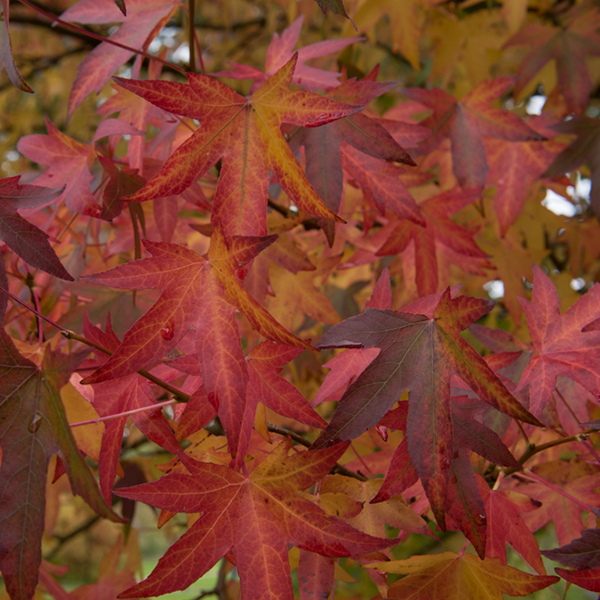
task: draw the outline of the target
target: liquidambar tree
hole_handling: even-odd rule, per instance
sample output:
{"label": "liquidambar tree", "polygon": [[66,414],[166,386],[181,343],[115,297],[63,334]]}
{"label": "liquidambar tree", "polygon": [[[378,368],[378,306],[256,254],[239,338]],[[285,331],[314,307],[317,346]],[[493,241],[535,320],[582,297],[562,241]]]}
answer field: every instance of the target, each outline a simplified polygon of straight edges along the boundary
{"label": "liquidambar tree", "polygon": [[[600,10],[595,2],[392,0],[193,0],[2,1],[1,41],[5,71],[0,87],[0,236],[3,262],[0,278],[0,563],[7,598],[143,598],[190,589],[176,598],[315,600],[338,597],[428,600],[477,600],[505,595],[578,600],[600,590],[600,284],[600,120]],[[157,544],[165,554],[147,569]]]}

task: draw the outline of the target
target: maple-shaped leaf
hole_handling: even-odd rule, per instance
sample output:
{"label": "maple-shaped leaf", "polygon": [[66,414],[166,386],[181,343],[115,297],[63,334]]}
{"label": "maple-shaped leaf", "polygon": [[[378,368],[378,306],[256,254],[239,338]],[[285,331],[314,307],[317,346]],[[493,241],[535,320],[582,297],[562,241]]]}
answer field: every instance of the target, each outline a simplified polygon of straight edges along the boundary
{"label": "maple-shaped leaf", "polygon": [[[105,431],[102,437],[101,450],[98,468],[101,489],[106,499],[110,501],[121,451],[124,428],[130,416],[140,431],[149,439],[173,454],[177,454],[180,448],[164,415],[158,409],[154,411],[146,411],[110,419],[105,422]],[[78,380],[73,379],[72,382],[82,395],[90,402],[101,417],[109,417],[135,409],[151,407],[156,401],[147,380],[136,373],[120,378],[116,381],[98,383],[90,386],[80,385]],[[84,319],[84,334],[86,339],[114,352],[120,346],[120,341],[112,329],[110,319],[107,320],[105,333],[91,324],[86,315]],[[88,369],[100,366],[98,361],[87,361],[82,365]],[[104,362],[104,356],[100,363]]]}
{"label": "maple-shaped leaf", "polygon": [[[531,192],[533,184],[542,176],[547,177],[555,177],[544,173],[559,151],[563,148],[563,144],[553,140],[521,142],[514,142],[486,137],[484,140],[490,168],[487,177],[487,186],[496,186],[494,206],[500,227],[500,232],[503,237],[512,223],[516,220]],[[555,127],[545,128],[543,117],[537,117],[528,121],[528,125],[542,134],[549,129],[555,129]]]}
{"label": "maple-shaped leaf", "polygon": [[581,537],[576,539],[564,546],[551,550],[542,551],[543,555],[566,566],[579,570],[600,569],[600,529],[586,529],[581,532]]}
{"label": "maple-shaped leaf", "polygon": [[552,163],[543,174],[544,177],[555,177],[565,173],[574,171],[587,162],[590,168],[592,185],[590,196],[590,203],[596,215],[600,217],[600,120],[581,115],[576,115],[570,120],[556,124],[551,128],[561,133],[577,135],[576,140],[558,154]]}
{"label": "maple-shaped leaf", "polygon": [[[399,162],[411,165],[415,164],[406,152],[394,139],[383,126],[374,119],[360,113],[317,128],[299,128],[291,135],[290,145],[293,150],[304,145],[306,165],[306,175],[317,192],[331,210],[335,212],[339,209],[343,188],[342,156],[344,152],[344,146],[348,144],[362,153],[382,160]],[[397,82],[379,83],[375,81],[377,70],[360,81],[348,80],[329,92],[326,96],[336,100],[352,104],[366,105],[374,99],[396,87]],[[400,215],[420,223],[422,222],[417,211],[405,211]],[[329,223],[324,230],[331,246],[333,242],[333,223]]]}
{"label": "maple-shaped leaf", "polygon": [[44,524],[46,481],[49,461],[53,454],[58,454],[68,474],[73,492],[81,496],[99,515],[117,522],[123,522],[104,500],[91,471],[78,449],[69,427],[59,392],[88,352],[66,355],[46,349],[41,366],[37,366],[18,352],[11,338],[2,330],[0,334],[0,447],[2,451],[2,462],[0,468],[0,567],[12,600],[30,600],[34,594],[41,558],[41,543]]}
{"label": "maple-shaped leaf", "polygon": [[220,220],[227,235],[265,235],[269,176],[271,170],[291,200],[302,210],[319,217],[341,221],[322,201],[312,187],[290,149],[281,131],[282,123],[304,126],[319,126],[359,111],[363,107],[349,105],[305,91],[290,91],[289,87],[297,60],[297,53],[276,74],[270,77],[248,100],[225,85],[207,76],[188,74],[189,85],[163,81],[138,81],[114,78],[119,84],[169,112],[199,120],[202,126],[172,154],[160,173],[138,192],[125,200],[139,202],[180,193],[222,158],[222,166],[213,202],[212,223]]}
{"label": "maple-shaped leaf", "polygon": [[504,594],[512,596],[525,596],[558,582],[560,578],[553,576],[538,576],[525,573],[514,568],[502,565],[500,559],[488,558],[482,560],[471,554],[456,555],[453,551],[435,555],[414,556],[406,560],[399,560],[374,564],[368,566],[390,573],[402,574],[407,576],[390,586],[387,597],[391,600],[478,600],[485,598],[492,600],[502,600]]}
{"label": "maple-shaped leaf", "polygon": [[[36,134],[22,137],[17,144],[18,151],[32,161],[49,166],[47,170],[36,178],[35,182],[44,186],[65,186],[64,197],[67,208],[73,213],[77,212],[96,217],[100,216],[101,210],[95,200],[90,187],[93,178],[90,169],[96,158],[94,143],[89,144],[81,143],[61,132],[47,117],[46,124],[48,135]],[[99,125],[94,135],[93,142],[109,135],[121,134],[140,135],[140,131],[117,119],[106,119]]]}
{"label": "maple-shaped leaf", "polygon": [[[176,9],[176,3],[172,0],[159,0],[149,3],[145,0],[128,0],[128,14],[124,15],[114,3],[108,2],[99,3],[94,0],[81,0],[61,14],[61,20],[86,24],[108,24],[121,23],[120,27],[108,39],[139,50],[153,38],[166,23]],[[68,104],[68,116],[74,111],[92,91],[100,92],[104,86],[121,65],[125,64],[134,53],[126,49],[107,42],[103,42],[86,55],[78,67],[78,74],[70,92]]]}
{"label": "maple-shaped leaf", "polygon": [[515,142],[522,141],[538,141],[546,138],[530,128],[520,117],[508,111],[491,106],[492,102],[507,92],[512,86],[515,80],[510,77],[499,77],[492,80],[482,82],[474,88],[460,101],[441,89],[437,88],[429,90],[414,88],[402,90],[403,94],[433,110],[433,114],[420,123],[434,131],[428,140],[423,141],[421,152],[429,152],[437,148],[444,138],[450,138],[453,172],[463,189],[480,188],[484,186],[489,168],[483,139],[483,135]]}
{"label": "maple-shaped leaf", "polygon": [[526,315],[534,350],[534,354],[519,382],[519,391],[529,384],[530,392],[530,409],[533,414],[539,415],[550,399],[555,389],[557,376],[562,374],[574,380],[593,394],[600,394],[600,331],[587,331],[584,327],[600,317],[600,285],[596,284],[567,311],[563,314],[560,313],[558,293],[550,278],[535,264],[532,302],[519,298]]}
{"label": "maple-shaped leaf", "polygon": [[370,536],[358,531],[340,519],[326,515],[321,509],[298,493],[322,478],[333,467],[344,447],[290,454],[291,443],[285,439],[248,475],[243,475],[227,467],[209,463],[200,463],[180,454],[191,475],[174,473],[148,484],[115,491],[120,496],[144,502],[172,512],[201,513],[200,517],[182,537],[171,547],[146,580],[121,594],[122,599],[160,595],[186,588],[209,570],[225,554],[232,551],[240,578],[243,597],[292,599],[293,595],[288,558],[287,545],[292,544],[302,549],[330,557],[358,555],[375,551],[390,545],[394,541]]}
{"label": "maple-shaped leaf", "polygon": [[437,253],[455,252],[457,264],[466,270],[479,270],[493,267],[488,261],[486,253],[481,250],[473,239],[473,233],[452,221],[449,216],[480,198],[480,190],[461,191],[457,188],[436,195],[423,201],[418,206],[426,226],[412,223],[405,219],[400,220],[378,252],[378,256],[394,255],[404,251],[413,241],[417,289],[421,297],[437,293],[439,284],[439,271],[441,267],[438,263]]}
{"label": "maple-shaped leaf", "polygon": [[423,484],[439,525],[444,529],[446,495],[453,450],[453,427],[450,412],[450,383],[453,375],[458,375],[481,398],[505,414],[532,424],[540,424],[513,396],[480,356],[461,336],[460,332],[491,310],[494,303],[464,296],[452,299],[449,289],[442,293],[422,299],[400,312],[390,310],[366,309],[364,314],[346,320],[325,334],[316,347],[380,348],[380,352],[344,394],[330,424],[314,444],[316,449],[354,438],[376,425],[397,400],[405,389],[409,389],[409,407],[407,433],[410,455]]}
{"label": "maple-shaped leaf", "polygon": [[486,548],[486,556],[502,559],[502,564],[506,564],[506,544],[510,544],[539,574],[545,575],[546,571],[541,558],[538,542],[520,517],[521,513],[531,512],[537,508],[529,496],[512,491],[496,490],[490,490],[489,486],[482,478],[478,477],[479,487],[484,504],[487,517]]}
{"label": "maple-shaped leaf", "polygon": [[568,570],[560,568],[554,569],[561,577],[578,586],[591,591],[600,593],[600,568],[585,570]]}
{"label": "maple-shaped leaf", "polygon": [[31,185],[22,185],[18,183],[20,176],[0,179],[0,240],[4,241],[8,246],[28,264],[62,279],[72,281],[73,279],[65,269],[48,241],[48,235],[19,215],[18,210],[37,207],[48,203],[61,195],[64,189],[52,189]]}
{"label": "maple-shaped leaf", "polygon": [[218,227],[213,232],[207,259],[184,247],[174,244],[144,240],[145,245],[153,257],[127,263],[103,273],[84,277],[90,281],[119,288],[136,289],[158,288],[163,292],[153,307],[125,334],[123,341],[106,363],[84,380],[83,384],[97,383],[123,376],[152,365],[175,347],[191,327],[195,326],[196,346],[200,360],[200,368],[207,394],[219,408],[219,415],[229,435],[228,440],[232,454],[236,453],[244,410],[248,375],[235,316],[236,309],[242,311],[259,333],[276,342],[301,348],[311,348],[308,344],[287,331],[261,306],[249,295],[235,275],[235,271],[248,263],[262,250],[275,241],[276,236],[256,237],[224,237]]}
{"label": "maple-shaped leaf", "polygon": [[527,46],[530,53],[520,62],[518,72],[519,80],[515,87],[515,94],[518,96],[529,82],[534,78],[548,61],[555,60],[558,77],[558,89],[566,100],[569,112],[583,112],[588,103],[593,87],[586,61],[586,55],[600,56],[600,35],[596,32],[600,26],[600,15],[595,8],[575,17],[565,26],[557,26],[541,23],[530,23],[507,42],[504,47]]}
{"label": "maple-shaped leaf", "polygon": [[2,0],[0,7],[2,10],[2,17],[0,23],[0,49],[1,53],[0,62],[0,73],[3,65],[4,66],[10,80],[13,85],[22,91],[30,93],[35,93],[27,84],[16,67],[13,56],[9,28],[9,0]]}
{"label": "maple-shaped leaf", "polygon": [[[275,32],[267,50],[264,72],[252,66],[229,62],[236,69],[211,73],[212,77],[223,77],[235,79],[254,79],[250,92],[252,93],[270,76],[274,74],[292,58],[304,20],[304,15],[302,15],[280,34]],[[298,57],[297,65],[291,82],[311,91],[328,90],[339,85],[339,73],[327,71],[306,65],[306,61],[335,53],[364,38],[355,37],[332,40],[326,40],[305,46],[297,51]]]}
{"label": "maple-shaped leaf", "polygon": [[515,490],[522,493],[542,504],[537,510],[523,514],[522,519],[531,531],[536,531],[552,520],[560,546],[568,544],[580,536],[585,528],[582,519],[582,512],[586,510],[585,504],[593,508],[598,506],[600,502],[600,494],[596,493],[600,486],[600,474],[595,466],[575,461],[569,462],[557,460],[540,464],[533,469],[534,473],[554,486],[560,488],[565,494],[558,493],[552,488],[541,482],[535,482],[520,486]]}

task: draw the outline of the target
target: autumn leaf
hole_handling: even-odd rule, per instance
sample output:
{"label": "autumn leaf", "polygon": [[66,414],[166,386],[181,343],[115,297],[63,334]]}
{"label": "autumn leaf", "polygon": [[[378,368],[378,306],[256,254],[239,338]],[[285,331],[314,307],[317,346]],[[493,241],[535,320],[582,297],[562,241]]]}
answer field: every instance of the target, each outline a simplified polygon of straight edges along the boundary
{"label": "autumn leaf", "polygon": [[0,524],[3,533],[0,542],[0,566],[12,600],[30,600],[34,594],[41,558],[41,542],[44,529],[45,493],[48,465],[52,455],[58,454],[68,474],[73,492],[81,496],[99,515],[117,522],[122,522],[102,497],[91,471],[78,449],[69,427],[59,392],[71,374],[88,352],[66,355],[46,349],[41,367],[20,355],[10,337],[2,330],[0,334],[0,445],[3,457],[0,469]]}
{"label": "autumn leaf", "polygon": [[450,139],[453,171],[463,189],[481,188],[485,185],[486,177],[489,167],[483,142],[484,135],[513,142],[542,140],[545,138],[533,130],[516,115],[506,110],[490,106],[491,102],[505,93],[513,86],[514,79],[510,77],[499,77],[489,81],[485,81],[472,89],[460,102],[438,87],[430,90],[415,88],[403,90],[404,95],[432,109],[433,114],[420,123],[433,130],[429,139],[424,141],[420,152],[425,153],[435,149],[445,137]]}
{"label": "autumn leaf", "polygon": [[[361,153],[383,160],[399,162],[411,165],[415,164],[406,152],[380,123],[362,113],[358,113],[317,128],[298,128],[290,135],[290,145],[293,151],[304,146],[306,165],[306,174],[310,182],[329,208],[336,213],[339,209],[343,187],[342,157],[347,143]],[[374,99],[396,87],[397,82],[381,83],[376,82],[377,70],[360,81],[348,80],[329,92],[326,96],[345,103],[366,105]],[[417,211],[402,210],[398,214],[416,222],[423,223]],[[321,223],[331,246],[333,242],[333,223]],[[390,209],[394,210],[395,205],[390,202]]]}
{"label": "autumn leaf", "polygon": [[600,285],[595,285],[567,311],[561,315],[558,295],[552,281],[538,266],[534,265],[533,299],[531,303],[525,299],[519,298],[525,312],[535,351],[519,382],[519,391],[529,385],[530,391],[531,413],[539,415],[550,399],[554,391],[558,375],[562,374],[574,380],[594,394],[600,393],[600,364],[597,357],[600,346],[600,331],[586,331],[584,327],[594,320],[600,298]]}
{"label": "autumn leaf", "polygon": [[450,379],[457,374],[484,400],[502,412],[529,423],[539,423],[512,395],[483,360],[461,336],[459,332],[488,312],[493,307],[489,302],[466,297],[451,298],[450,290],[428,297],[401,311],[366,309],[364,314],[346,320],[325,333],[317,348],[339,347],[380,348],[380,352],[344,394],[331,422],[313,446],[321,448],[354,438],[377,424],[405,390],[409,389],[409,407],[407,432],[410,455],[424,486],[438,523],[444,529],[446,496],[450,464],[453,454],[453,428],[450,412]]}
{"label": "autumn leaf", "polygon": [[471,554],[456,555],[453,551],[435,555],[415,556],[408,559],[374,564],[368,566],[390,573],[406,575],[403,579],[391,585],[387,596],[392,600],[479,600],[484,597],[494,600],[502,600],[502,594],[513,596],[525,596],[556,583],[560,579],[554,576],[541,576],[531,575],[510,567],[502,565],[499,559],[489,558],[482,560]]}
{"label": "autumn leaf", "polygon": [[556,26],[543,23],[530,23],[507,42],[506,48],[517,46],[527,46],[529,51],[520,63],[518,73],[519,79],[515,87],[515,93],[518,97],[525,87],[550,59],[555,61],[558,77],[558,89],[566,100],[569,112],[583,113],[593,86],[586,62],[586,55],[600,56],[600,37],[597,33],[600,23],[600,15],[594,10],[589,10],[581,14],[571,16],[566,26]]}
{"label": "autumn leaf", "polygon": [[159,595],[186,588],[204,574],[225,554],[232,551],[241,581],[243,595],[249,594],[261,598],[276,597],[292,600],[293,594],[288,560],[287,543],[329,557],[349,556],[371,552],[385,547],[394,541],[370,536],[358,531],[340,519],[326,515],[321,509],[298,493],[324,476],[335,463],[343,448],[290,453],[290,441],[283,441],[247,476],[224,466],[198,462],[180,455],[191,475],[172,473],[155,482],[116,491],[120,496],[144,502],[172,512],[202,513],[199,519],[169,550],[146,580],[121,594],[121,598],[134,598]]}
{"label": "autumn leaf", "polygon": [[[98,3],[93,0],[81,0],[61,14],[61,20],[87,24],[108,24],[121,23],[120,27],[110,36],[110,40],[138,49],[148,44],[174,13],[176,6],[174,0],[158,0],[150,4],[144,0],[128,0],[128,12],[126,16],[114,3],[108,2]],[[73,112],[92,91],[99,92],[121,65],[125,64],[134,53],[128,50],[107,42],[102,42],[87,55],[78,67],[78,74],[70,93],[68,104],[68,115],[71,116]]]}
{"label": "autumn leaf", "polygon": [[122,343],[102,366],[82,381],[83,385],[103,382],[123,376],[152,365],[170,351],[194,325],[202,376],[207,394],[219,408],[219,414],[228,433],[231,451],[235,455],[243,420],[248,372],[241,346],[235,315],[236,308],[243,312],[259,333],[276,342],[308,349],[310,345],[291,334],[275,321],[272,316],[250,296],[235,276],[235,271],[249,262],[262,250],[275,241],[276,236],[256,237],[224,237],[217,227],[212,234],[208,260],[181,246],[160,242],[143,241],[153,257],[128,263],[106,272],[84,277],[89,281],[120,288],[135,289],[159,288],[163,291],[157,302],[125,335]]}
{"label": "autumn leaf", "polygon": [[586,529],[581,532],[581,537],[573,540],[567,545],[551,550],[545,550],[541,552],[546,557],[572,568],[579,570],[600,569],[600,529]]}
{"label": "autumn leaf", "polygon": [[[81,377],[77,374],[73,375],[72,382],[78,390],[94,407],[100,416],[109,417],[137,409],[151,407],[156,401],[147,380],[136,373],[112,381],[97,383],[89,386],[80,384]],[[122,416],[105,421],[105,431],[102,437],[101,450],[98,468],[101,489],[107,501],[110,501],[113,486],[118,467],[124,430],[129,415]],[[177,454],[180,448],[167,421],[159,409],[152,411],[146,411],[130,415],[136,426],[147,438],[173,454]],[[113,352],[120,346],[120,341],[112,329],[109,318],[104,332],[90,323],[86,315],[84,319],[84,334],[87,339]],[[88,369],[100,366],[105,360],[104,355],[100,360],[86,361],[82,366]]]}
{"label": "autumn leaf", "polygon": [[556,571],[561,577],[574,584],[591,591],[600,593],[600,568],[585,570],[568,570],[557,567]]}
{"label": "autumn leaf", "polygon": [[424,227],[404,219],[399,220],[387,239],[378,251],[376,255],[387,256],[403,252],[410,244],[414,242],[414,256],[417,288],[421,297],[437,293],[439,285],[439,268],[437,254],[454,253],[463,260],[458,263],[464,270],[484,273],[482,269],[491,267],[485,252],[478,247],[473,238],[473,233],[449,219],[451,215],[477,200],[480,195],[479,190],[462,191],[458,188],[435,195],[421,202],[418,206],[424,222]]}
{"label": "autumn leaf", "polygon": [[[298,41],[301,29],[304,22],[304,15],[300,15],[281,35],[275,32],[267,50],[264,72],[247,64],[229,63],[235,69],[213,73],[212,77],[225,77],[235,79],[254,79],[251,92],[256,90],[269,76],[273,75],[293,57],[295,47]],[[354,43],[364,39],[357,37],[334,40],[325,40],[297,49],[298,61],[291,82],[309,91],[328,90],[338,86],[340,74],[335,72],[320,69],[304,64],[309,60],[325,56],[339,51]]]}
{"label": "autumn leaf", "polygon": [[300,208],[313,215],[337,221],[342,221],[327,208],[311,186],[288,146],[280,130],[283,123],[305,126],[319,126],[359,111],[363,107],[344,104],[308,92],[288,90],[298,58],[296,53],[278,72],[267,80],[248,100],[224,85],[206,76],[188,74],[189,85],[172,82],[115,79],[119,84],[165,110],[199,120],[202,124],[199,130],[173,153],[160,173],[138,192],[125,199],[138,202],[180,193],[222,158],[223,164],[213,202],[212,222],[221,221],[226,235],[265,235],[267,195],[270,169],[292,201]]}
{"label": "autumn leaf", "polygon": [[74,280],[60,262],[54,250],[48,241],[48,235],[19,215],[18,210],[35,208],[48,203],[61,195],[63,189],[52,189],[31,185],[22,185],[18,183],[20,176],[0,179],[0,240],[4,241],[13,251],[32,267],[39,268],[52,275],[70,281]]}

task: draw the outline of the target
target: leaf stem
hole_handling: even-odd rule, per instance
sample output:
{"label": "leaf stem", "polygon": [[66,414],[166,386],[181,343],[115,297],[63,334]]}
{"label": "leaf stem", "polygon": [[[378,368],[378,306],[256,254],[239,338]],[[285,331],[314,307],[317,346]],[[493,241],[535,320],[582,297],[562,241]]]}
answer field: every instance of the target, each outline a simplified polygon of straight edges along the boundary
{"label": "leaf stem", "polygon": [[170,62],[153,55],[151,55],[143,51],[120,43],[109,38],[105,38],[99,35],[62,20],[58,17],[27,0],[18,0],[24,5],[69,29],[91,38],[108,43],[133,53],[138,54],[150,59],[158,61],[185,76],[185,70]]}
{"label": "leaf stem", "polygon": [[73,423],[68,424],[71,428],[90,424],[94,424],[119,418],[125,416],[153,410],[174,404],[178,401],[173,399],[165,402],[158,403],[144,407],[110,415],[108,416],[81,422]]}

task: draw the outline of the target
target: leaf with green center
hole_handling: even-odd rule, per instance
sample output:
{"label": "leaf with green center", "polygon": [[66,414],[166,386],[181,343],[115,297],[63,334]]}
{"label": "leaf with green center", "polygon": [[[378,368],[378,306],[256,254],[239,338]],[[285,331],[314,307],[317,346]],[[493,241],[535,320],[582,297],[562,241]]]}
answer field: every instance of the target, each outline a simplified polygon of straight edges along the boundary
{"label": "leaf with green center", "polygon": [[291,443],[283,440],[247,477],[222,465],[197,462],[181,454],[181,458],[191,474],[169,474],[155,482],[116,491],[119,496],[144,502],[172,512],[201,513],[200,517],[182,537],[171,547],[146,580],[121,594],[121,598],[134,598],[159,595],[186,588],[209,570],[223,556],[232,550],[241,582],[241,596],[260,599],[273,598],[293,600],[293,592],[288,559],[288,544],[329,557],[353,556],[372,552],[388,546],[395,541],[373,537],[358,531],[340,519],[326,515],[321,509],[298,493],[323,478],[333,466],[345,447],[313,451],[294,452],[290,457]]}
{"label": "leaf with green center", "polygon": [[159,174],[138,192],[124,199],[138,202],[181,193],[221,158],[222,166],[215,195],[212,218],[213,224],[220,220],[227,235],[263,235],[267,234],[266,215],[269,179],[269,170],[273,172],[285,192],[299,208],[316,216],[342,222],[323,202],[312,187],[290,149],[281,131],[282,123],[313,127],[325,124],[361,110],[362,106],[348,105],[310,92],[289,90],[297,59],[296,55],[271,77],[248,100],[225,85],[207,76],[188,74],[189,85],[163,81],[143,81],[114,78],[120,85],[169,112],[199,120],[202,126],[172,154]]}
{"label": "leaf with green center", "polygon": [[335,326],[323,336],[317,347],[380,348],[380,352],[344,394],[330,424],[314,444],[315,448],[325,447],[356,437],[377,424],[398,399],[405,389],[409,389],[409,408],[407,428],[408,447],[412,461],[422,481],[438,523],[444,528],[449,471],[453,454],[453,427],[450,411],[450,383],[453,375],[458,375],[481,398],[502,412],[527,423],[541,425],[514,397],[475,350],[462,337],[459,333],[491,310],[493,303],[469,297],[451,298],[449,289],[442,293],[422,299],[405,308],[403,312],[388,310],[366,309],[364,314],[353,317]]}
{"label": "leaf with green center", "polygon": [[88,352],[66,355],[46,350],[41,367],[20,355],[10,337],[2,330],[0,334],[0,446],[2,453],[0,472],[0,567],[12,600],[31,600],[35,590],[41,558],[41,545],[44,523],[46,481],[49,461],[53,454],[58,454],[68,474],[73,492],[81,496],[99,515],[117,522],[123,522],[104,500],[90,469],[78,449],[69,426],[59,392],[71,374]]}

